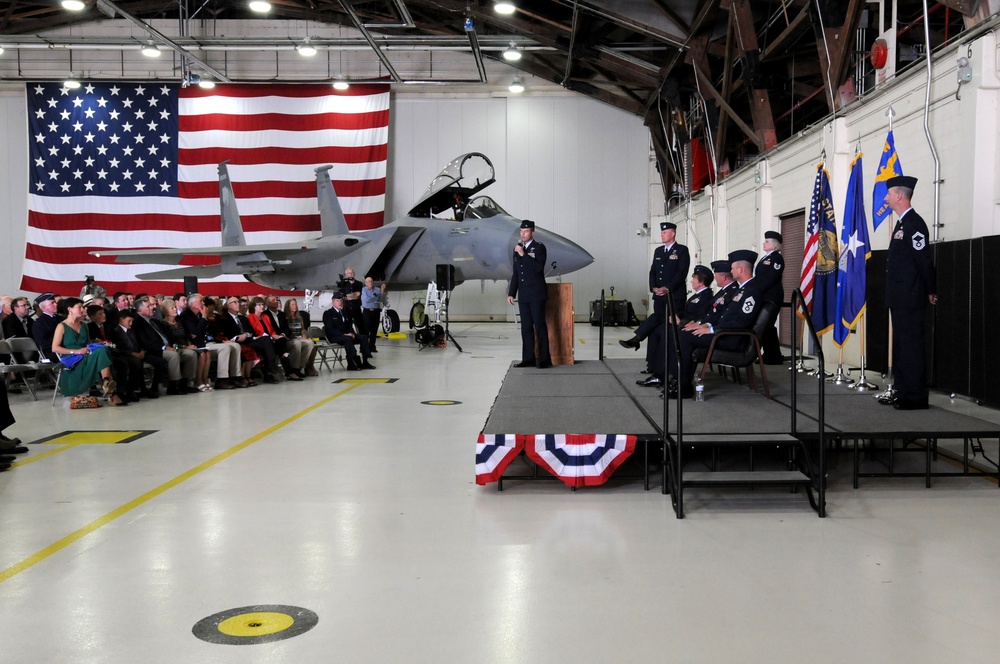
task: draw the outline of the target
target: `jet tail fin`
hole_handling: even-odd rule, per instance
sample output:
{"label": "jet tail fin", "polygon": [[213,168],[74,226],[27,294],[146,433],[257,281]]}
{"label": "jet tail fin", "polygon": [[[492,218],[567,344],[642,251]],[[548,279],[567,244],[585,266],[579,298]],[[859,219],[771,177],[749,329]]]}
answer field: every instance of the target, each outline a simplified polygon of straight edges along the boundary
{"label": "jet tail fin", "polygon": [[218,164],[220,197],[222,246],[246,246],[246,241],[227,168],[228,160]]}
{"label": "jet tail fin", "polygon": [[333,165],[327,165],[315,169],[316,174],[318,202],[321,221],[321,236],[341,235],[350,233],[346,220],[330,178],[329,172]]}

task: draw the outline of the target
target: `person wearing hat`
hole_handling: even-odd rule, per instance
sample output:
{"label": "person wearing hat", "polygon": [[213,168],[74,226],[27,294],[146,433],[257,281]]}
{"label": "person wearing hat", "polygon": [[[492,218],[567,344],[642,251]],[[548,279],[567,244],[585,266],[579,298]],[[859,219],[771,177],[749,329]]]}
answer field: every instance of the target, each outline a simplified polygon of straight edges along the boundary
{"label": "person wearing hat", "polygon": [[[653,313],[636,330],[632,338],[619,341],[620,345],[638,350],[642,341],[651,335],[666,319],[666,299],[669,293],[673,300],[675,315],[683,318],[686,292],[685,284],[690,266],[690,255],[687,247],[676,242],[676,224],[664,220],[660,225],[661,239],[662,245],[655,250],[649,273],[649,289],[652,293]],[[653,342],[647,345],[646,361],[647,365],[645,373],[654,373],[657,351]],[[651,377],[637,382],[646,386],[662,384]]]}
{"label": "person wearing hat", "polygon": [[[754,269],[754,276],[757,288],[765,300],[773,302],[780,309],[783,303],[784,292],[782,282],[784,263],[781,253],[782,235],[775,231],[766,231],[762,245],[764,253]],[[765,331],[761,342],[763,360],[765,364],[774,365],[783,363],[783,357],[777,332],[777,317],[774,324]]]}
{"label": "person wearing hat", "polygon": [[890,401],[898,410],[928,409],[928,396],[924,323],[927,304],[937,304],[936,285],[936,273],[926,223],[911,207],[911,198],[918,179],[908,176],[897,176],[887,180],[886,202],[898,218],[892,233],[887,254],[886,277],[886,300],[891,315],[893,334],[893,368],[895,399]]}
{"label": "person wearing hat", "polygon": [[[547,368],[552,366],[547,327],[545,318],[546,290],[545,274],[547,254],[544,244],[534,240],[535,222],[528,220],[523,220],[519,228],[520,241],[514,246],[513,261],[513,271],[508,291],[507,302],[512,305],[517,295],[521,323],[522,359],[515,367],[530,367]],[[535,352],[536,340],[538,349],[537,358]]]}
{"label": "person wearing hat", "polygon": [[80,299],[83,300],[85,305],[90,304],[86,296],[95,297],[99,297],[103,298],[107,296],[107,292],[105,288],[96,283],[93,275],[85,275],[85,285],[81,290],[80,295]]}
{"label": "person wearing hat", "polygon": [[[343,346],[347,357],[348,370],[357,371],[377,368],[369,362],[371,356],[366,335],[355,332],[352,322],[344,307],[345,301],[344,293],[336,292],[332,296],[332,306],[323,314],[324,331],[327,339],[330,343]],[[361,348],[361,358],[359,359],[357,347]]]}
{"label": "person wearing hat", "polygon": [[[691,326],[681,332],[679,339],[680,347],[680,374],[678,388],[671,388],[667,395],[671,397],[677,396],[677,389],[683,398],[690,398],[694,392],[692,382],[695,366],[692,356],[695,348],[708,348],[717,332],[725,330],[746,330],[751,328],[756,321],[765,300],[757,288],[753,274],[753,268],[757,259],[756,252],[749,250],[738,250],[729,254],[732,274],[739,284],[717,322]],[[719,340],[717,347],[736,351],[745,340],[737,337],[724,337]],[[666,362],[667,368],[672,370],[674,362]]]}
{"label": "person wearing hat", "polygon": [[55,331],[61,319],[57,314],[58,303],[55,295],[51,292],[46,292],[37,296],[34,301],[38,311],[38,316],[32,330],[32,335],[42,356],[52,362],[58,362],[59,358],[52,351],[52,342]]}

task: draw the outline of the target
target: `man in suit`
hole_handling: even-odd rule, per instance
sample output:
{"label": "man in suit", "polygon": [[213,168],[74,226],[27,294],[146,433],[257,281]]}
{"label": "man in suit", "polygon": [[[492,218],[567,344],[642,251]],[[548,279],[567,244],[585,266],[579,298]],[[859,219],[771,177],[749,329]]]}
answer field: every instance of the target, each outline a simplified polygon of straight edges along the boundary
{"label": "man in suit", "polygon": [[53,362],[58,362],[59,358],[52,351],[52,342],[55,330],[62,318],[56,314],[57,306],[56,297],[51,291],[41,294],[35,298],[35,303],[38,308],[39,315],[32,328],[32,335],[44,359]]}
{"label": "man in suit", "polygon": [[[784,294],[782,280],[784,265],[783,257],[780,252],[782,240],[781,234],[774,231],[766,231],[762,246],[765,253],[755,267],[754,276],[756,286],[765,300],[772,302],[780,309],[783,303]],[[765,364],[773,365],[782,364],[783,357],[777,332],[777,318],[775,318],[775,324],[766,329],[761,340],[763,360]]]}
{"label": "man in suit", "polygon": [[127,402],[138,402],[141,396],[147,398],[155,398],[159,396],[158,383],[154,377],[154,389],[145,389],[143,364],[145,357],[145,353],[140,346],[132,330],[133,323],[137,315],[134,311],[125,309],[118,312],[118,323],[114,328],[105,327],[107,339],[116,346],[111,353],[114,370],[121,397]]}
{"label": "man in suit", "polygon": [[[344,294],[337,292],[333,294],[331,307],[323,314],[324,332],[329,342],[343,346],[347,355],[348,369],[354,371],[377,368],[369,362],[371,356],[366,335],[357,333],[352,326],[351,320],[344,308]],[[359,359],[357,347],[361,348],[361,359]]]}
{"label": "man in suit", "polygon": [[132,329],[139,346],[144,352],[143,361],[154,367],[153,390],[158,391],[159,384],[166,378],[168,382],[167,395],[179,395],[198,391],[194,388],[188,388],[185,379],[194,379],[196,358],[193,353],[189,356],[183,356],[171,345],[169,341],[151,322],[155,306],[152,300],[145,296],[135,299],[136,310],[138,315],[134,320]]}
{"label": "man in suit", "polygon": [[[2,326],[4,339],[19,338],[33,338],[33,333],[34,320],[30,317],[31,305],[27,297],[17,297],[12,300],[12,314],[3,319]],[[37,360],[37,353],[15,354],[15,359],[20,362],[32,362]]]}
{"label": "man in suit", "polygon": [[[241,298],[230,297],[226,304],[227,309],[226,313],[220,315],[220,325],[222,332],[229,340],[248,346],[254,350],[261,360],[261,367],[265,383],[278,383],[274,375],[277,369],[277,358],[273,343],[269,337],[255,337],[252,326],[245,316],[239,313],[244,302]],[[250,380],[250,376],[246,375],[245,379]]]}
{"label": "man in suit", "polygon": [[936,274],[926,223],[911,206],[911,198],[918,179],[908,176],[899,176],[888,179],[885,201],[898,217],[889,244],[887,257],[886,298],[891,315],[893,334],[893,369],[895,397],[893,404],[896,409],[911,410],[928,408],[928,392],[926,372],[926,351],[924,325],[927,304],[937,305]]}
{"label": "man in suit", "polygon": [[[547,253],[545,246],[534,239],[535,222],[528,220],[523,220],[519,230],[520,240],[514,248],[513,261],[513,272],[508,291],[507,302],[512,305],[517,295],[521,324],[522,348],[522,358],[516,367],[530,367],[547,368],[552,366],[545,313],[546,297],[547,299],[545,276]],[[538,356],[534,353],[537,341]]]}

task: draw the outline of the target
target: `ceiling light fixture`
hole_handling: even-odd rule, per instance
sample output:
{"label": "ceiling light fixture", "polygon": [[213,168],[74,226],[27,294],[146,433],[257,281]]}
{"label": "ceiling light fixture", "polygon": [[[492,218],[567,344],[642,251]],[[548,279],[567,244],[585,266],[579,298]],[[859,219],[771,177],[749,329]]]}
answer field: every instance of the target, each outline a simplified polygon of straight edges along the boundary
{"label": "ceiling light fixture", "polygon": [[311,57],[317,54],[317,49],[307,40],[302,44],[298,45],[295,47],[298,52],[301,56],[307,57]]}
{"label": "ceiling light fixture", "polygon": [[509,91],[516,94],[522,93],[524,91],[525,87],[523,83],[519,77],[515,77],[509,86]]}
{"label": "ceiling light fixture", "polygon": [[85,3],[81,0],[62,0],[61,4],[64,9],[71,11],[82,11],[86,7]]}
{"label": "ceiling light fixture", "polygon": [[64,81],[64,87],[68,89],[77,89],[81,87],[81,83],[77,80],[71,77]]}
{"label": "ceiling light fixture", "polygon": [[157,58],[161,56],[161,52],[158,46],[151,42],[149,42],[141,48],[141,52],[144,56],[152,58]]}
{"label": "ceiling light fixture", "polygon": [[502,55],[503,59],[509,62],[515,62],[521,59],[522,55],[521,51],[517,48],[514,42],[511,42],[510,47],[504,51],[503,51]]}
{"label": "ceiling light fixture", "polygon": [[203,78],[198,83],[199,87],[203,89],[212,89],[216,86],[215,82],[207,78]]}
{"label": "ceiling light fixture", "polygon": [[268,13],[271,9],[271,4],[264,0],[252,0],[248,3],[251,10],[257,13]]}
{"label": "ceiling light fixture", "polygon": [[0,48],[0,55],[2,55],[4,51],[4,50],[1,46]]}
{"label": "ceiling light fixture", "polygon": [[499,14],[504,15],[508,15],[513,14],[516,10],[516,6],[508,0],[498,0],[494,5],[494,11]]}
{"label": "ceiling light fixture", "polygon": [[344,91],[350,88],[350,84],[346,80],[337,78],[333,83],[333,88],[339,91]]}

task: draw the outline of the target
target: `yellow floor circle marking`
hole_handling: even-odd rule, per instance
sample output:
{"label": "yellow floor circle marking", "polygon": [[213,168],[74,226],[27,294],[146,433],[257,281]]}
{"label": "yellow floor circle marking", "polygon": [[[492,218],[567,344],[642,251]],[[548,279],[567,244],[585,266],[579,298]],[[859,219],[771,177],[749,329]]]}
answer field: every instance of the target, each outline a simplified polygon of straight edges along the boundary
{"label": "yellow floor circle marking", "polygon": [[463,402],[452,400],[429,400],[427,401],[422,401],[421,404],[425,405],[442,406],[446,406],[459,405]]}
{"label": "yellow floor circle marking", "polygon": [[294,619],[288,614],[273,612],[255,612],[235,616],[221,622],[217,629],[225,635],[242,637],[268,635],[283,631],[294,625]]}
{"label": "yellow floor circle marking", "polygon": [[275,642],[297,636],[310,630],[318,624],[318,614],[305,608],[283,605],[257,605],[236,608],[217,613],[202,619],[192,627],[193,636],[210,643],[225,645],[252,645]]}

